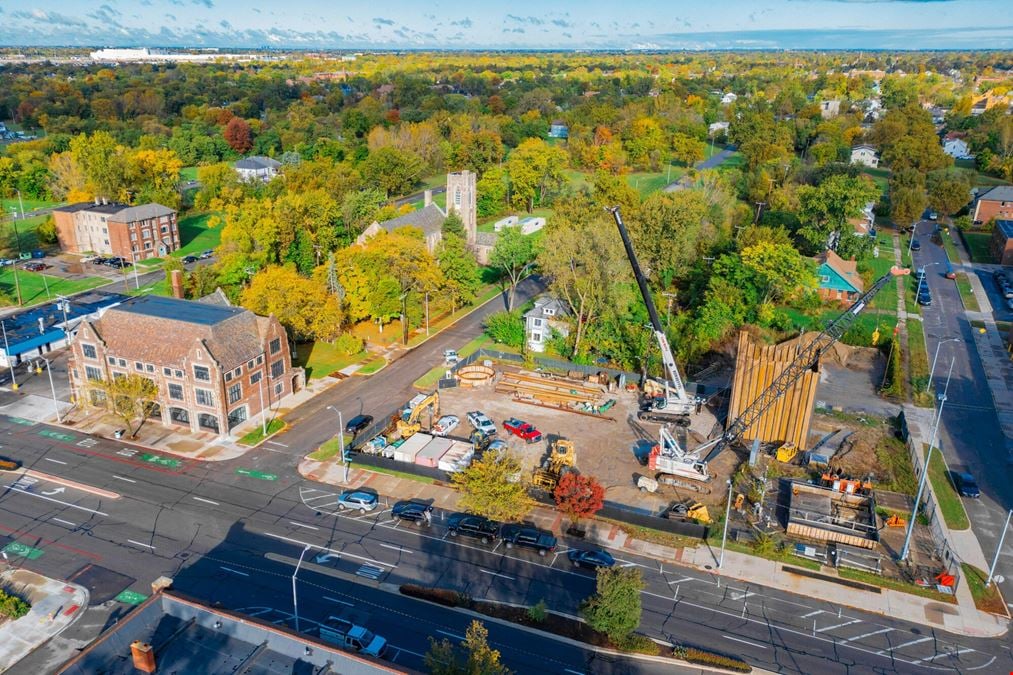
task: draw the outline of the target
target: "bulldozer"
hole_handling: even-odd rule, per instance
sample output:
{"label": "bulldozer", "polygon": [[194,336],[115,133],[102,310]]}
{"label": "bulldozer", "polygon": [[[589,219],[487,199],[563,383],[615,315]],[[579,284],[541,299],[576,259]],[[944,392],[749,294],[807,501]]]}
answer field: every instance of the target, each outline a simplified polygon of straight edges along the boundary
{"label": "bulldozer", "polygon": [[401,413],[401,417],[396,422],[396,436],[405,439],[422,430],[421,418],[422,414],[429,410],[429,423],[431,427],[433,422],[439,415],[439,395],[437,391],[430,394],[420,394],[410,400]]}
{"label": "bulldozer", "polygon": [[542,463],[542,465],[534,469],[532,477],[533,486],[541,488],[550,492],[554,490],[563,474],[574,469],[576,465],[575,447],[572,441],[560,438],[556,438],[549,443],[549,455]]}

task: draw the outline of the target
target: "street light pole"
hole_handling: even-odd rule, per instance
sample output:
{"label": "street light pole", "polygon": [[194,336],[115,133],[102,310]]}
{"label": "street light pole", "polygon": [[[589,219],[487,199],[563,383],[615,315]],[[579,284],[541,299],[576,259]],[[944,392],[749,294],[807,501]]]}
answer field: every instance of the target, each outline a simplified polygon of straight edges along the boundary
{"label": "street light pole", "polygon": [[25,213],[21,192],[19,189],[15,191],[17,191],[19,203],[21,214],[21,218],[24,219],[25,215]]}
{"label": "street light pole", "polygon": [[[266,412],[264,404],[263,391],[263,373],[261,373],[261,377],[258,381],[262,423],[262,436],[266,438],[267,434]],[[266,365],[265,370],[266,372]]]}
{"label": "street light pole", "polygon": [[933,376],[934,378],[934,372],[937,362],[941,345],[948,342],[959,341],[962,339],[954,337],[956,338],[949,338],[938,342],[935,352],[930,371],[930,375],[924,392],[928,393],[931,387]]}
{"label": "street light pole", "polygon": [[135,290],[139,290],[139,281],[137,269],[135,252],[131,244],[131,260],[134,274],[135,284]]}
{"label": "street light pole", "polygon": [[292,576],[293,611],[295,623],[295,629],[297,633],[300,632],[300,626],[297,599],[297,589],[296,585],[297,581],[297,577],[301,564],[306,553],[311,549],[311,545],[307,544],[300,555],[297,565]]}
{"label": "street light pole", "polygon": [[429,336],[430,334],[430,325],[429,302],[429,294],[430,293],[426,292],[425,297],[426,324],[426,335]]}
{"label": "street light pole", "polygon": [[732,480],[728,478],[727,482],[729,490],[727,499],[725,519],[723,530],[721,550],[717,568],[718,567],[719,572],[722,569],[725,551],[726,542],[730,517],[730,509],[732,500],[733,484]]}
{"label": "street light pole", "polygon": [[925,484],[927,479],[932,453],[935,447],[938,429],[947,395],[948,386],[953,365],[955,359],[951,359],[950,367],[943,393],[939,398],[940,402],[933,428],[930,441],[917,491],[911,516],[909,521],[904,543],[898,561],[905,561],[909,552],[910,543]]}
{"label": "street light pole", "polygon": [[60,412],[58,400],[56,396],[54,383],[53,381],[51,369],[51,362],[45,356],[39,356],[46,363],[46,367],[51,390],[54,408],[56,415],[57,421],[62,424],[62,416]]}
{"label": "street light pole", "polygon": [[17,302],[19,307],[22,305],[22,297],[19,280],[17,269],[18,262],[20,261],[21,252],[20,241],[17,225],[17,218],[12,219],[12,224],[16,239],[16,245],[18,252],[18,258],[13,261],[12,265],[14,278],[16,289]]}
{"label": "street light pole", "polygon": [[17,391],[18,387],[16,380],[16,375],[11,358],[6,330],[4,321],[0,320],[0,330],[1,328],[4,341],[4,345],[6,358],[10,372],[12,383],[12,390]]}
{"label": "street light pole", "polygon": [[986,587],[990,587],[994,574],[995,568],[997,564],[1000,553],[1003,547],[1005,538],[1009,525],[1011,517],[1013,517],[1013,509],[1009,509],[1006,521],[991,565],[986,583]]}
{"label": "street light pole", "polygon": [[344,437],[345,433],[344,429],[342,412],[332,406],[328,406],[329,409],[337,413],[339,421],[338,435],[339,441],[339,447],[344,469],[344,475],[343,482],[347,484],[349,477],[349,463],[346,458],[345,454]]}

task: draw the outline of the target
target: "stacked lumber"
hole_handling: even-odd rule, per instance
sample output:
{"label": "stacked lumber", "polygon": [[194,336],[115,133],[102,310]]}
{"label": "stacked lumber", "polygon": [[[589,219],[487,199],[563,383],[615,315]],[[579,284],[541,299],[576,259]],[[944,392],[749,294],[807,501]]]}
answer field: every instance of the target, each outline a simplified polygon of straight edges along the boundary
{"label": "stacked lumber", "polygon": [[543,403],[561,407],[581,406],[598,407],[603,403],[604,393],[600,387],[589,386],[581,382],[565,378],[540,375],[523,371],[521,372],[505,372],[495,388],[496,392],[509,394],[519,399],[534,399]]}

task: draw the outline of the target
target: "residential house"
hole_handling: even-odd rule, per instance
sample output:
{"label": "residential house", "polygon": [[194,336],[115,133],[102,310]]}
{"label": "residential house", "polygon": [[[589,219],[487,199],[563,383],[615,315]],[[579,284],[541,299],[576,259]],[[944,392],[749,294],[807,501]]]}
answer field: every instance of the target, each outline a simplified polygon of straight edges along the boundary
{"label": "residential house", "polygon": [[257,180],[267,182],[278,175],[281,163],[269,157],[261,156],[253,156],[239,160],[235,163],[234,167],[241,180],[251,182]]}
{"label": "residential house", "polygon": [[708,136],[713,138],[727,133],[729,129],[730,123],[726,121],[718,121],[710,124],[708,128]]}
{"label": "residential house", "polygon": [[874,212],[875,202],[868,202],[863,209],[860,215],[847,220],[853,227],[855,236],[875,236],[875,227],[874,229],[875,217]]}
{"label": "residential house", "polygon": [[830,119],[839,115],[840,112],[841,100],[827,100],[820,103],[820,114],[823,119]]}
{"label": "residential house", "polygon": [[990,250],[996,262],[1002,265],[1013,265],[1013,220],[1001,219],[996,221],[995,226],[990,244]]}
{"label": "residential house", "polygon": [[1013,185],[1000,185],[986,190],[978,195],[975,200],[972,212],[972,220],[975,225],[985,224],[994,219],[1013,220]]}
{"label": "residential house", "polygon": [[142,260],[148,258],[163,257],[180,248],[180,242],[176,211],[168,207],[154,203],[132,206],[96,198],[94,202],[81,202],[54,208],[53,215],[60,247],[63,251],[73,253],[91,252],[97,254],[116,256],[128,261]]}
{"label": "residential house", "polygon": [[943,145],[944,153],[956,159],[973,159],[973,155],[970,151],[967,143],[965,139],[965,134],[958,132],[948,132],[943,140]]}
{"label": "residential house", "polygon": [[860,164],[869,167],[874,168],[878,167],[879,159],[876,149],[872,145],[863,144],[852,147],[851,154],[850,164]]}
{"label": "residential house", "polygon": [[149,417],[167,427],[183,428],[193,432],[210,432],[226,438],[239,424],[255,418],[303,385],[303,370],[292,366],[286,332],[275,317],[260,317],[243,308],[156,296],[139,296],[107,309],[97,320],[82,322],[73,340],[67,367],[75,400],[97,406],[106,405],[106,393],[98,383],[129,374],[143,375],[155,383],[158,390],[157,404]]}
{"label": "residential house", "polygon": [[548,134],[549,138],[567,139],[569,134],[568,126],[563,121],[555,120],[550,125]]}
{"label": "residential house", "polygon": [[724,105],[728,105],[736,102],[737,98],[738,98],[736,94],[731,92],[727,92],[729,93],[724,93],[721,99],[721,103]]}
{"label": "residential house", "polygon": [[818,271],[818,295],[825,301],[837,301],[844,305],[850,305],[863,291],[863,283],[857,271],[857,263],[853,260],[847,261],[828,249],[825,253],[815,258],[819,266]]}
{"label": "residential house", "polygon": [[569,326],[564,319],[570,315],[569,311],[565,303],[559,299],[548,295],[541,295],[535,301],[535,307],[524,314],[525,324],[525,333],[528,349],[534,352],[543,352],[548,341],[556,334],[566,336],[569,332]]}

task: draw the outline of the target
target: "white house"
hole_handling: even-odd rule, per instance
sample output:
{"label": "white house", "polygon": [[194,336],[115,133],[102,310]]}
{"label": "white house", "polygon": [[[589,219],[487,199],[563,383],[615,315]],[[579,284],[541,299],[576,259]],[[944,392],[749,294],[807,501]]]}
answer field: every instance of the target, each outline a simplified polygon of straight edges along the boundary
{"label": "white house", "polygon": [[970,151],[967,143],[962,136],[954,132],[951,132],[943,138],[943,145],[944,153],[956,159],[973,159],[974,155]]}
{"label": "white house", "polygon": [[841,100],[828,100],[820,102],[820,114],[823,119],[829,119],[837,116],[840,112]]}
{"label": "white house", "polygon": [[875,148],[869,145],[863,144],[852,147],[850,162],[852,164],[859,164],[874,168],[878,167],[879,158]]}
{"label": "white house", "polygon": [[734,103],[737,99],[737,95],[731,92],[723,94],[721,101],[722,105],[728,105]]}
{"label": "white house", "polygon": [[729,122],[725,121],[718,121],[710,124],[708,128],[708,135],[713,137],[721,134],[722,133],[727,133],[729,128]]}
{"label": "white house", "polygon": [[271,158],[263,156],[253,156],[239,160],[235,164],[235,169],[240,178],[245,181],[250,181],[259,180],[265,182],[270,180],[277,175],[281,163]]}
{"label": "white house", "polygon": [[554,333],[566,336],[569,332],[569,325],[562,319],[569,315],[569,310],[561,300],[548,295],[542,295],[536,299],[534,308],[524,315],[525,323],[525,335],[528,348],[534,352],[543,352],[546,344],[552,337]]}

